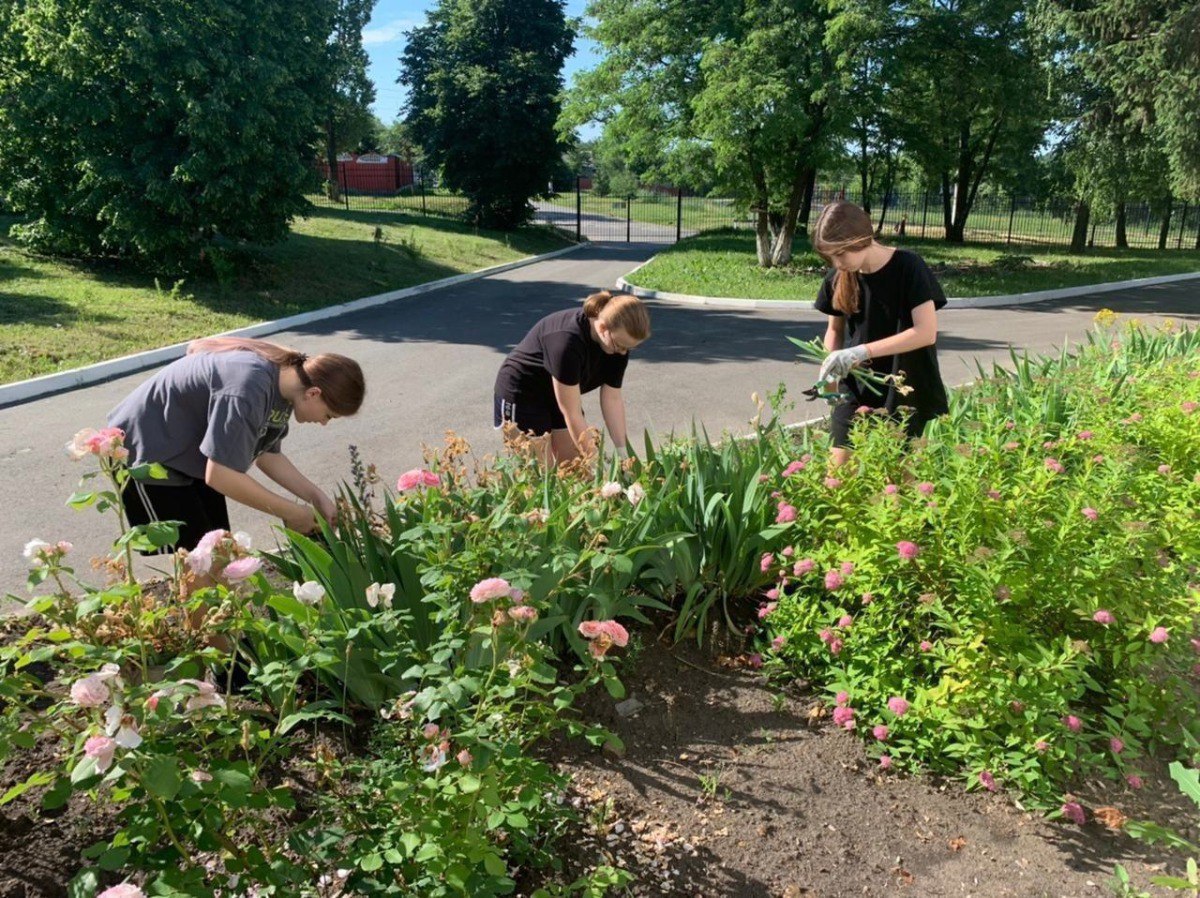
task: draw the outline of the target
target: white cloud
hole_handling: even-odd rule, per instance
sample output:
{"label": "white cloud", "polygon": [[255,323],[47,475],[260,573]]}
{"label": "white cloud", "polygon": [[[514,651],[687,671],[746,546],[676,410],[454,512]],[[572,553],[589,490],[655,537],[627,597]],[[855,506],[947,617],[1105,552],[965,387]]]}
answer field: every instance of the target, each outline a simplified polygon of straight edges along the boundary
{"label": "white cloud", "polygon": [[401,18],[377,26],[364,28],[362,35],[362,41],[364,46],[387,44],[402,38],[404,33],[420,24],[417,20],[409,18]]}

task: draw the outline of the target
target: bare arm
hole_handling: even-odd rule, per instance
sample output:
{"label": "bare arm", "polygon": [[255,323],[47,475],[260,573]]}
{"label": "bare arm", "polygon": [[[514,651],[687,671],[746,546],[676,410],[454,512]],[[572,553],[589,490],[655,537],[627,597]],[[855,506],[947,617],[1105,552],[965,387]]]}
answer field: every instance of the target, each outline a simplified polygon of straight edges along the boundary
{"label": "bare arm", "polygon": [[627,442],[627,433],[624,402],[621,389],[603,385],[600,392],[600,403],[602,415],[613,443],[617,449],[625,449]]}
{"label": "bare arm", "polygon": [[840,349],[844,345],[845,319],[843,316],[829,315],[828,320],[827,329],[824,336],[824,345],[826,350],[831,352]]}
{"label": "bare arm", "polygon": [[582,455],[589,455],[595,450],[587,436],[587,425],[583,413],[580,391],[578,385],[565,385],[552,377],[552,385],[556,401],[566,421],[568,432]]}
{"label": "bare arm", "polygon": [[929,300],[915,307],[912,312],[913,326],[895,335],[869,343],[866,347],[872,358],[898,354],[911,351],[935,344],[937,337],[937,315],[933,301]]}
{"label": "bare arm", "polygon": [[257,467],[273,481],[316,508],[320,514],[332,523],[336,513],[336,507],[330,497],[298,470],[288,457],[281,453],[268,452],[260,455],[256,461]]}
{"label": "bare arm", "polygon": [[280,517],[289,528],[303,533],[313,530],[314,519],[311,509],[305,505],[300,505],[271,491],[246,474],[220,464],[209,459],[206,466],[205,479],[206,484],[229,498],[270,515]]}

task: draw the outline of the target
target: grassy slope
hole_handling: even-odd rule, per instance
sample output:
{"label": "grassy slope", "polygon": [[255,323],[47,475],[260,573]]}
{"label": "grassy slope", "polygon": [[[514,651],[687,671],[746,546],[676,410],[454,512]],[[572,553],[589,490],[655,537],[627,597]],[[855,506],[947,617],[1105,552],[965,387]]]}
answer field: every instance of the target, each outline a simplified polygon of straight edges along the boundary
{"label": "grassy slope", "polygon": [[[948,296],[981,296],[1024,292],[1168,274],[1200,271],[1200,252],[1185,250],[1135,250],[1093,249],[1084,256],[1072,256],[1060,250],[992,244],[950,245],[938,240],[886,240],[889,244],[906,246],[921,254],[932,266],[947,265],[951,268],[938,274]],[[761,270],[755,260],[753,235],[746,232],[721,231],[698,235],[666,249],[631,278],[640,287],[686,294],[763,299],[813,299],[820,281],[822,263],[806,242],[797,241],[793,267]],[[1032,263],[1006,265],[1003,259],[1017,256],[1032,258]]]}
{"label": "grassy slope", "polygon": [[[257,251],[243,261],[227,285],[207,280],[155,284],[155,278],[110,264],[79,264],[30,256],[0,237],[0,382],[9,382],[65,369],[413,285],[561,248],[566,243],[550,230],[528,229],[509,234],[479,231],[461,222],[392,213],[352,212],[325,209],[295,223],[292,235],[280,244]],[[11,221],[0,220],[0,234],[6,234]],[[381,228],[383,240],[375,244],[375,227]]]}

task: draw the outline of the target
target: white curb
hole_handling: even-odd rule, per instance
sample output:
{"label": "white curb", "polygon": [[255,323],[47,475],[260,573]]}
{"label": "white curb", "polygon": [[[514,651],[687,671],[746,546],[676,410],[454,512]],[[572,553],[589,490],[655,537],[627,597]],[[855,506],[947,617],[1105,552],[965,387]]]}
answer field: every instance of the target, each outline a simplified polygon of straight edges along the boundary
{"label": "white curb", "polygon": [[[185,355],[188,341],[78,368],[0,386],[0,408],[112,379],[169,362]],[[271,321],[264,322],[225,332],[218,336],[256,337],[287,330],[314,322],[378,306],[493,275],[570,253],[587,244],[580,243],[547,253],[389,292],[359,299]]]}
{"label": "white curb", "polygon": [[[946,308],[977,308],[1018,305],[1170,283],[1200,278],[1200,272],[1193,272],[1049,290],[1016,294],[979,297],[951,297]],[[699,296],[652,290],[636,286],[628,281],[627,277],[621,277],[616,284],[618,289],[642,298],[683,305],[723,309],[784,310],[814,310],[813,301],[765,300]],[[633,274],[652,259],[630,272],[629,277]]]}

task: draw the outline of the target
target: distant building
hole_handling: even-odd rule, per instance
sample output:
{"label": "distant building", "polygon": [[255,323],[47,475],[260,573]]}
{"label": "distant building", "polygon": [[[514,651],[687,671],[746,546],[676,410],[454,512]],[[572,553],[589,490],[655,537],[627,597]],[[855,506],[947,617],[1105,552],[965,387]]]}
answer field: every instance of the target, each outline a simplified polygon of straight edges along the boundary
{"label": "distant building", "polygon": [[[377,195],[391,195],[414,186],[414,174],[411,164],[395,155],[341,153],[337,158],[337,181],[342,192],[352,194]],[[321,161],[316,165],[324,181],[330,181],[327,162]]]}

